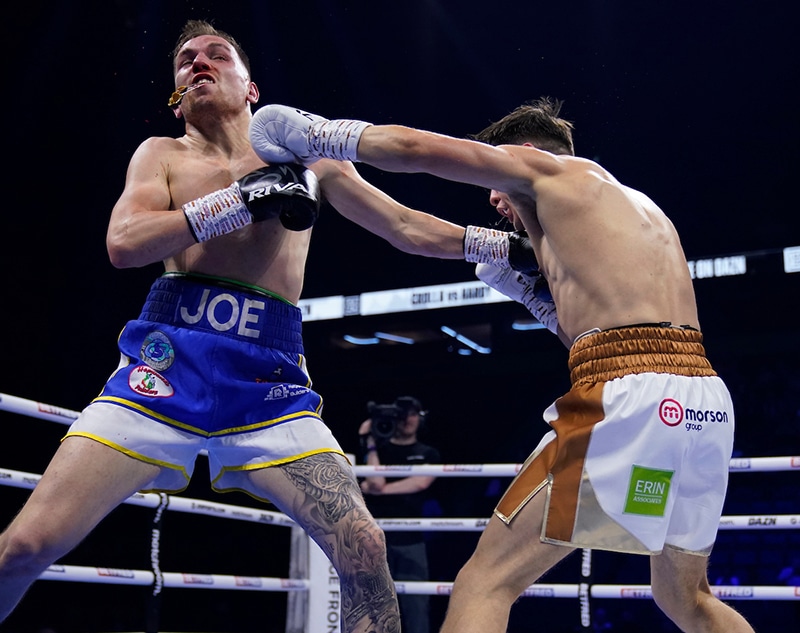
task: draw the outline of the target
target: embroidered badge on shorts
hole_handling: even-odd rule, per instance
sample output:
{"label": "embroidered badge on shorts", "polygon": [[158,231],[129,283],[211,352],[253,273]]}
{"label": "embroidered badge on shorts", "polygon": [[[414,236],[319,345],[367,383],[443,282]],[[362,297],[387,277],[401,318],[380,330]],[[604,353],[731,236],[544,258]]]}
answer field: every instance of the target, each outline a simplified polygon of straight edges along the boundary
{"label": "embroidered badge on shorts", "polygon": [[129,387],[135,392],[144,396],[156,398],[167,398],[174,395],[174,389],[168,380],[151,368],[145,365],[139,365],[131,370],[128,381]]}
{"label": "embroidered badge on shorts", "polygon": [[155,330],[149,333],[146,337],[142,345],[140,352],[140,357],[148,366],[160,371],[164,371],[172,365],[175,359],[175,355],[173,346],[170,340],[163,332]]}
{"label": "embroidered badge on shorts", "polygon": [[633,465],[624,511],[628,513],[658,517],[664,517],[671,481],[674,471],[651,469],[636,465]]}
{"label": "embroidered badge on shorts", "polygon": [[264,400],[269,401],[279,400],[306,394],[310,392],[309,388],[299,385],[282,384],[271,387]]}

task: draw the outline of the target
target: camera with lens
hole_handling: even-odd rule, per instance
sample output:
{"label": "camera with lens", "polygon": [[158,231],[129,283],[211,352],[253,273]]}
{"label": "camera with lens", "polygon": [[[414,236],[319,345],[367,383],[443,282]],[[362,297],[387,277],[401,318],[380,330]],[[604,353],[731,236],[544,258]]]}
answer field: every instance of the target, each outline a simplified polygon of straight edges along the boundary
{"label": "camera with lens", "polygon": [[368,412],[371,419],[371,428],[370,433],[378,444],[389,441],[394,436],[398,423],[403,421],[406,417],[409,410],[395,404],[384,404],[380,405],[370,401],[367,405]]}

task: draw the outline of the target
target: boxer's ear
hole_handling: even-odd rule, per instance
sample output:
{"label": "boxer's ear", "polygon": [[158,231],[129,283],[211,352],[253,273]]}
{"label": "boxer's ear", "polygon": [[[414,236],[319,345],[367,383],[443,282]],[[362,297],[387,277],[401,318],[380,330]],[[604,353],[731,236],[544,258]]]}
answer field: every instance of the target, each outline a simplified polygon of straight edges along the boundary
{"label": "boxer's ear", "polygon": [[260,97],[260,92],[256,84],[251,81],[250,84],[247,97],[247,101],[252,104],[257,103]]}

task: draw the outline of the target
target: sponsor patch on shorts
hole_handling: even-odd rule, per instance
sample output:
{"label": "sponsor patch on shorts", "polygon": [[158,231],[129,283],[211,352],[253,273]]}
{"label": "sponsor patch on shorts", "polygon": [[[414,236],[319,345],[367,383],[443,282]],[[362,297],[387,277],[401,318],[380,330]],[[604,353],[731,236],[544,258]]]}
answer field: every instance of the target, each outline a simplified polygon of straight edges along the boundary
{"label": "sponsor patch on shorts", "polygon": [[174,390],[169,381],[147,365],[139,365],[131,370],[128,380],[129,387],[135,392],[145,396],[162,398],[165,397],[170,397],[174,394]]}
{"label": "sponsor patch on shorts", "polygon": [[624,511],[627,513],[659,517],[664,517],[671,481],[674,471],[653,469],[633,464]]}
{"label": "sponsor patch on shorts", "polygon": [[154,369],[160,371],[164,371],[172,365],[175,359],[175,355],[173,346],[169,338],[161,331],[156,330],[149,333],[146,337],[142,345],[140,352],[140,356],[141,360]]}
{"label": "sponsor patch on shorts", "polygon": [[266,401],[272,401],[284,399],[297,396],[304,395],[310,392],[310,389],[304,386],[288,384],[281,384],[272,387],[264,399]]}

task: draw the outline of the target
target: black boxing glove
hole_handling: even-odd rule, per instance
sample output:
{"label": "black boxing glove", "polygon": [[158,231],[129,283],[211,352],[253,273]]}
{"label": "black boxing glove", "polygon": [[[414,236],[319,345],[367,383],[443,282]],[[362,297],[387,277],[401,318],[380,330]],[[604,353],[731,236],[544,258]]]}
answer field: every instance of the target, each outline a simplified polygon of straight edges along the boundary
{"label": "black boxing glove", "polygon": [[306,230],[314,224],[319,213],[320,203],[319,185],[315,175],[305,167],[295,164],[279,164],[265,167],[249,173],[228,187],[186,203],[182,208],[193,235],[198,242],[203,242],[215,237],[229,233],[255,222],[263,221],[277,216],[285,228],[295,231]]}
{"label": "black boxing glove", "polygon": [[539,269],[535,254],[526,231],[503,232],[493,229],[468,225],[465,230],[464,241],[464,254],[467,262],[489,264],[502,268],[508,268],[530,275],[537,273]]}
{"label": "black boxing glove", "polygon": [[539,265],[528,235],[525,230],[511,232],[508,236],[509,244],[508,260],[510,267],[519,272],[529,275],[539,272]]}

